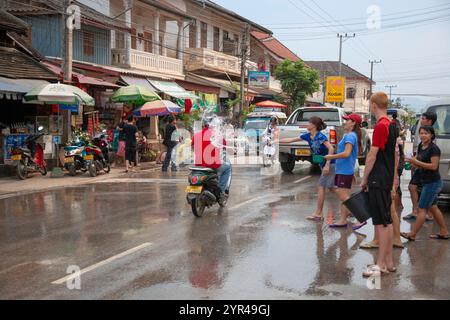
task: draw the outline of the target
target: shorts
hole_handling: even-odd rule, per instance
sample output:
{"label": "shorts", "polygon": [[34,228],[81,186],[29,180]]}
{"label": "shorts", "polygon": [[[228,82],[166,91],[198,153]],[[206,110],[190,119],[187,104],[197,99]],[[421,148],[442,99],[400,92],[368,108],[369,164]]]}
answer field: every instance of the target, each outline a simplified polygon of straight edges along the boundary
{"label": "shorts", "polygon": [[410,184],[418,186],[421,186],[420,177],[420,175],[419,170],[416,169],[412,174]]}
{"label": "shorts", "polygon": [[335,186],[339,188],[350,189],[352,188],[353,178],[354,180],[354,175],[350,175],[336,174],[335,179]]}
{"label": "shorts", "polygon": [[419,200],[418,207],[421,209],[428,209],[434,205],[436,205],[438,201],[438,196],[443,186],[443,183],[441,179],[440,180],[433,183],[423,184],[422,189]]}
{"label": "shorts", "polygon": [[136,163],[136,147],[129,147],[125,149],[125,160],[128,160],[130,162]]}
{"label": "shorts", "polygon": [[335,187],[335,164],[330,164],[330,169],[328,175],[325,175],[322,173],[319,179],[319,186],[322,187],[330,189]]}
{"label": "shorts", "polygon": [[391,213],[390,208],[392,203],[391,192],[392,191],[384,189],[378,188],[369,188],[368,196],[369,200],[370,213],[372,220],[373,225],[382,225],[386,226],[392,223]]}

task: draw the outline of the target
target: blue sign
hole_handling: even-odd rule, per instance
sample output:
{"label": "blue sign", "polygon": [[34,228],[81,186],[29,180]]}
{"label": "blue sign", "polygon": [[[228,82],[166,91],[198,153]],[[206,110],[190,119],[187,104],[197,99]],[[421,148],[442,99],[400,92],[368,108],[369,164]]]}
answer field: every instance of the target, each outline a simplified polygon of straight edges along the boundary
{"label": "blue sign", "polygon": [[53,143],[56,144],[61,144],[61,136],[53,136]]}
{"label": "blue sign", "polygon": [[4,160],[8,161],[9,160],[10,160],[12,155],[11,153],[12,149],[16,148],[22,145],[26,139],[29,135],[30,134],[10,134],[12,135],[7,135],[4,139]]}
{"label": "blue sign", "polygon": [[68,110],[72,112],[73,113],[78,113],[78,105],[69,105],[61,104],[60,106],[60,110]]}
{"label": "blue sign", "polygon": [[268,88],[269,87],[270,77],[270,72],[268,71],[249,71],[248,74],[249,85],[251,86],[258,87],[264,87]]}

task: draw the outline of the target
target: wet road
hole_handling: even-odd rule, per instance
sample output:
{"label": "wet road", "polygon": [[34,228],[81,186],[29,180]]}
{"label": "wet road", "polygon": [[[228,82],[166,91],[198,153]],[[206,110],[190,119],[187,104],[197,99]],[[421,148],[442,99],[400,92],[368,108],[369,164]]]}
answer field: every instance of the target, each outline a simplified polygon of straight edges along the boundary
{"label": "wet road", "polygon": [[[361,274],[366,264],[374,262],[376,252],[358,249],[360,242],[372,239],[373,229],[370,223],[356,233],[349,230],[333,230],[326,226],[337,216],[339,204],[333,195],[329,195],[325,206],[327,219],[323,223],[309,222],[304,218],[314,212],[318,172],[306,165],[297,165],[294,174],[263,175],[257,167],[235,167],[230,200],[225,211],[216,207],[209,209],[203,218],[194,218],[185,200],[186,172],[162,175],[158,172],[142,172],[86,186],[79,186],[0,199],[0,299],[412,299],[450,299],[450,241],[429,240],[427,235],[437,228],[431,223],[426,224],[415,242],[407,244],[405,249],[394,249],[394,257],[399,266],[397,273],[384,276],[381,280],[381,289],[370,290]],[[76,289],[76,280],[67,279],[69,266],[78,266],[81,270],[80,289]],[[403,215],[410,212],[409,194],[403,184],[405,209]],[[450,209],[445,202],[441,207],[450,226]],[[402,231],[409,230],[410,224],[402,220]]]}

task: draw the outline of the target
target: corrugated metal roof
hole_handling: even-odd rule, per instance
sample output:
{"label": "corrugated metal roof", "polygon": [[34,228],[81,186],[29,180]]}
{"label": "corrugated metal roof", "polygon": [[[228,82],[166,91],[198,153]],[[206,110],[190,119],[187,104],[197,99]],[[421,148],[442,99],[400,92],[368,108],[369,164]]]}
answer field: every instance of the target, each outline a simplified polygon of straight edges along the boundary
{"label": "corrugated metal roof", "polygon": [[[326,76],[339,76],[339,61],[304,61],[306,65],[318,71],[319,71],[321,77]],[[342,62],[341,75],[347,78],[352,78],[364,80],[370,83],[370,79],[368,77],[345,64]]]}
{"label": "corrugated metal roof", "polygon": [[20,34],[26,34],[29,27],[27,23],[11,14],[5,11],[0,9],[0,29],[8,31],[11,31],[16,32]]}
{"label": "corrugated metal roof", "polygon": [[48,69],[44,65],[23,53],[13,48],[0,47],[0,76],[11,78],[20,78],[39,79],[52,80],[56,81],[57,77]]}
{"label": "corrugated metal roof", "polygon": [[270,35],[269,34],[255,31],[250,34],[255,38],[265,47],[273,53],[281,58],[290,60],[296,62],[294,61],[302,60],[288,48],[285,46],[278,40]]}

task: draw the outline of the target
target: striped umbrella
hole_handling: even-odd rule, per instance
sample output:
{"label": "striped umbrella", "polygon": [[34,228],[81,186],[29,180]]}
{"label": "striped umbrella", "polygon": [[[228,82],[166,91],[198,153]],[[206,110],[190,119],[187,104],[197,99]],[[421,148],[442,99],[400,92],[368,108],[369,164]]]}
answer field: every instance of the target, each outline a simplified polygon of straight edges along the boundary
{"label": "striped umbrella", "polygon": [[146,103],[141,107],[133,111],[133,114],[140,117],[153,116],[158,116],[172,114],[181,112],[181,107],[170,101],[166,100],[159,100],[155,101]]}
{"label": "striped umbrella", "polygon": [[26,94],[24,98],[25,103],[44,104],[42,103],[53,104],[81,104],[90,106],[94,106],[95,102],[94,98],[82,90],[74,86],[58,83],[55,84],[51,83],[38,86]]}
{"label": "striped umbrella", "polygon": [[117,90],[111,98],[111,101],[116,102],[124,102],[136,104],[142,104],[153,101],[161,99],[156,93],[150,90],[145,87],[138,85],[130,85],[128,86],[124,86]]}

